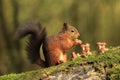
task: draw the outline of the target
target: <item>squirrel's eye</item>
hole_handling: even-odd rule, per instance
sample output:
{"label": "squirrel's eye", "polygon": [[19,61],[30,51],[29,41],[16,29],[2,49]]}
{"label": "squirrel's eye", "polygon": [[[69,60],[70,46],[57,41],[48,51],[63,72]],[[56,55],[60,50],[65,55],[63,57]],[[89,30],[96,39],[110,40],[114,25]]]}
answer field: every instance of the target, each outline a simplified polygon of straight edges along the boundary
{"label": "squirrel's eye", "polygon": [[74,31],[75,30],[71,30],[72,34]]}

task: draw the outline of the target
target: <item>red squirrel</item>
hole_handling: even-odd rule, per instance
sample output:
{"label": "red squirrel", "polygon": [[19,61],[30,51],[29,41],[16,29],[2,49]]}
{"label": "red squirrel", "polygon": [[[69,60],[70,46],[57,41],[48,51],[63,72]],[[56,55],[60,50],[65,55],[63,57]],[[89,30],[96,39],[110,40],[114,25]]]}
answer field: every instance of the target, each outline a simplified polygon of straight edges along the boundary
{"label": "red squirrel", "polygon": [[[68,23],[64,23],[63,26],[62,30],[57,34],[51,36],[47,36],[46,30],[40,23],[36,22],[35,22],[31,21],[33,22],[28,22],[24,24],[19,27],[18,28],[16,31],[15,35],[15,39],[19,39],[18,40],[23,37],[29,34],[30,34],[28,43],[26,47],[26,52],[27,50],[28,57],[32,63],[35,63],[41,66],[42,67],[47,67],[56,65],[60,63],[63,63],[67,61],[67,56],[66,51],[70,49],[74,46],[78,44],[81,44],[82,42],[81,40],[77,39],[80,35],[77,29],[69,24]],[[42,48],[45,59],[45,61],[42,60],[40,56],[39,50],[41,46],[42,44]]]}

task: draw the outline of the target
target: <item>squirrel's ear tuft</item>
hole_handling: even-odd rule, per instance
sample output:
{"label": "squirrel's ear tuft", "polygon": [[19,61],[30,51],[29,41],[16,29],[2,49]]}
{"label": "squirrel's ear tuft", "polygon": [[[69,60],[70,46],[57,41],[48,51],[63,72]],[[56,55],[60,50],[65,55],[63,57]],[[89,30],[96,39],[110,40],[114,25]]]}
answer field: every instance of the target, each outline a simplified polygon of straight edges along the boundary
{"label": "squirrel's ear tuft", "polygon": [[69,23],[65,23],[64,22],[63,27],[66,31],[69,26]]}
{"label": "squirrel's ear tuft", "polygon": [[66,23],[66,22],[62,25],[65,26],[69,26],[69,23]]}

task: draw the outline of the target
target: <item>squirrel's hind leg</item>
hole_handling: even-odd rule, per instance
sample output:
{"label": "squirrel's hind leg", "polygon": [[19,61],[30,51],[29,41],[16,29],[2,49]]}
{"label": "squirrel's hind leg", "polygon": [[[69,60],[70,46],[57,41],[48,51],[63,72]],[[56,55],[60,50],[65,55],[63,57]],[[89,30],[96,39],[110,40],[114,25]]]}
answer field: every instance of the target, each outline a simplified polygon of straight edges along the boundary
{"label": "squirrel's hind leg", "polygon": [[67,55],[60,51],[61,50],[57,50],[55,51],[51,51],[49,55],[50,55],[50,65],[49,66],[57,65],[63,63],[67,61]]}

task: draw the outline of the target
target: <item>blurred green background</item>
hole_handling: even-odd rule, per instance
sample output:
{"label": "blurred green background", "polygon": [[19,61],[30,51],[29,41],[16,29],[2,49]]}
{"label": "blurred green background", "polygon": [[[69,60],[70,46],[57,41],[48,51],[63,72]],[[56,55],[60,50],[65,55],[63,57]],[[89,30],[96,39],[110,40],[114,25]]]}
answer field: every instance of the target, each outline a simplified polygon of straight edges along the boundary
{"label": "blurred green background", "polygon": [[0,0],[0,75],[4,74],[13,73],[17,73],[19,72],[32,70],[39,69],[40,67],[32,64],[28,61],[27,56],[25,51],[25,47],[27,38],[25,38],[18,42],[15,42],[13,38],[16,29],[19,25],[20,24],[25,22],[29,20],[36,20],[40,22],[47,29],[48,35],[50,35],[58,33],[62,27],[62,26],[64,22],[68,22],[72,25],[78,28],[79,31],[81,35],[80,38],[85,44],[86,42],[90,43],[93,50],[96,48],[96,42],[99,41],[105,41],[110,46],[115,46],[120,45],[120,0]]}

